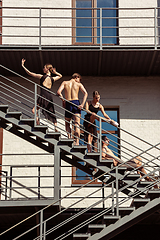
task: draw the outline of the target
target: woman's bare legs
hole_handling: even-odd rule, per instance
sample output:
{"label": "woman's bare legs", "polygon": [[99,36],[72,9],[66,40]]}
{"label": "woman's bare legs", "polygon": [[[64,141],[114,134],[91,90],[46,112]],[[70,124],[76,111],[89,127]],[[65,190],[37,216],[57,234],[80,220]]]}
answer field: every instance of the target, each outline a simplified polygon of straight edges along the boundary
{"label": "woman's bare legs", "polygon": [[[137,170],[138,174],[140,174],[140,178],[141,177],[147,174],[147,173],[142,165],[142,161],[140,157],[138,157],[134,159],[135,163],[137,164],[137,168],[139,168],[139,170],[138,172]],[[154,180],[148,176],[144,178],[148,181],[149,181],[153,182]],[[155,187],[153,188],[159,188],[157,184],[153,186]]]}
{"label": "woman's bare legs", "polygon": [[88,134],[88,142],[87,146],[88,152],[91,152],[92,150],[92,146],[93,136],[90,134]]}
{"label": "woman's bare legs", "polygon": [[[40,125],[40,121],[38,116],[38,112],[39,108],[37,107],[36,115],[37,114],[36,120],[36,124],[39,125]],[[32,110],[32,113],[35,114],[35,105]]]}

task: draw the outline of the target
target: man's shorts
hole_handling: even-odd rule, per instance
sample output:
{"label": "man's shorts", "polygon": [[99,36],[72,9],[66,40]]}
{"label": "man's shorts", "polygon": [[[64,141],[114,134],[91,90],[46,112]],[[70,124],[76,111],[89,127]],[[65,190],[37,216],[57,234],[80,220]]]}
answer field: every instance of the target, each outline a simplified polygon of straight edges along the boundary
{"label": "man's shorts", "polygon": [[[66,105],[65,109],[69,111],[65,111],[65,117],[68,118],[72,118],[73,114],[81,114],[81,110],[77,107],[78,106],[79,106],[80,104],[79,100],[73,100],[69,102],[66,101]],[[74,105],[72,103],[74,103],[75,104],[75,105]],[[76,104],[77,105],[77,106],[76,106],[75,106]]]}

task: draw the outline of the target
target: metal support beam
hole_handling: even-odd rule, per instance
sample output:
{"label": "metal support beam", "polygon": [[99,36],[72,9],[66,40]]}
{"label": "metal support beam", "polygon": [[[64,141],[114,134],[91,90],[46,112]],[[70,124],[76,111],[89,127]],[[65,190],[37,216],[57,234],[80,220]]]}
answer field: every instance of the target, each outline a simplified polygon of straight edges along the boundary
{"label": "metal support beam", "polygon": [[60,180],[61,176],[60,171],[61,173],[60,164],[61,159],[60,156],[60,147],[57,145],[55,145],[54,148],[54,200],[56,200],[60,199],[61,195],[60,197]]}

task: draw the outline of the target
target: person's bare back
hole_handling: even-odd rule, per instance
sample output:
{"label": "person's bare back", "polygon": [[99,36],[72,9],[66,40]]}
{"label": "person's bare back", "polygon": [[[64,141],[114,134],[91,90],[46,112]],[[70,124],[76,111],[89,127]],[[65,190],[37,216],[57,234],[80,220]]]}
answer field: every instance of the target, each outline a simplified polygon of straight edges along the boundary
{"label": "person's bare back", "polygon": [[64,84],[65,98],[70,101],[73,100],[78,100],[78,94],[82,84],[77,82],[75,79],[71,79],[70,81],[65,81]]}

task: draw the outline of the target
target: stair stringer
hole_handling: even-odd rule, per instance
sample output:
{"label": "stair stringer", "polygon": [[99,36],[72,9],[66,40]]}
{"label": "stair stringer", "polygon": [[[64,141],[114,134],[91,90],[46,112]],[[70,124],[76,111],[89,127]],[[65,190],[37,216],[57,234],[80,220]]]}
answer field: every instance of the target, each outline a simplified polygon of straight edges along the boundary
{"label": "stair stringer", "polygon": [[[73,147],[70,147],[66,145],[61,144],[60,141],[57,140],[53,138],[47,138],[47,134],[40,131],[34,130],[34,127],[32,127],[26,124],[21,124],[20,120],[13,117],[7,117],[7,113],[4,112],[0,110],[0,126],[4,129],[28,141],[46,151],[54,154],[54,146],[59,146],[63,153],[62,155],[61,153],[62,159],[65,161],[70,161],[68,157],[62,157],[64,156],[69,154],[75,157],[79,161],[83,161],[92,166],[100,171],[100,175],[104,173],[108,173],[109,171],[109,175],[114,179],[115,179],[115,173],[110,172],[111,170],[112,169],[102,164],[91,158],[86,157],[85,155],[79,152],[76,152],[72,151]],[[23,130],[46,142],[53,146],[47,146],[37,140],[32,138],[24,133],[23,133],[18,130]],[[88,172],[88,168],[83,166],[77,162],[74,166],[78,166],[81,170],[86,172],[89,173],[93,173],[89,170]],[[134,193],[133,192],[127,189],[125,189],[121,191],[126,194],[132,196],[130,195]],[[118,173],[117,175],[117,179],[123,179],[124,176],[122,174]],[[9,126],[8,123],[12,124],[12,126]],[[72,165],[74,165],[74,161],[73,160]],[[134,180],[133,183],[134,185]]]}
{"label": "stair stringer", "polygon": [[131,213],[131,214],[119,219],[117,222],[106,227],[100,232],[95,234],[88,238],[88,240],[108,240],[112,238],[125,230],[130,227],[134,225],[144,219],[150,215],[151,215],[156,211],[160,209],[160,197],[151,201],[144,206],[137,209]]}

